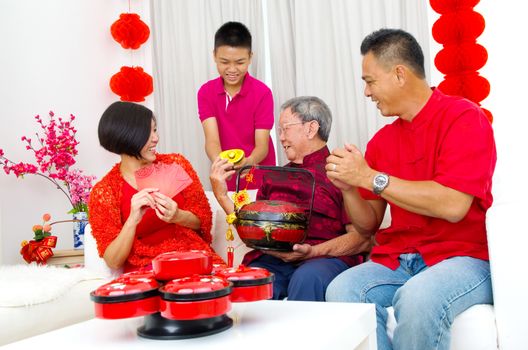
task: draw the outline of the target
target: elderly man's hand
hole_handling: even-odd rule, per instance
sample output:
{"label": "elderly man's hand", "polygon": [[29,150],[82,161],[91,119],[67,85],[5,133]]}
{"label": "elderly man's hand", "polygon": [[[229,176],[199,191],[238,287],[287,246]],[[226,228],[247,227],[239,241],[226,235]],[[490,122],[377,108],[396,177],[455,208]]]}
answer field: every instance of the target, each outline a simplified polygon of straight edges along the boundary
{"label": "elderly man's hand", "polygon": [[233,169],[233,165],[226,160],[221,158],[218,156],[214,161],[211,166],[209,178],[212,186],[212,189],[216,196],[227,196],[227,185],[226,180],[237,172]]}
{"label": "elderly man's hand", "polygon": [[314,251],[312,246],[308,244],[295,244],[293,247],[293,251],[291,252],[266,251],[261,251],[264,253],[273,256],[286,262],[293,262],[305,260],[314,257]]}

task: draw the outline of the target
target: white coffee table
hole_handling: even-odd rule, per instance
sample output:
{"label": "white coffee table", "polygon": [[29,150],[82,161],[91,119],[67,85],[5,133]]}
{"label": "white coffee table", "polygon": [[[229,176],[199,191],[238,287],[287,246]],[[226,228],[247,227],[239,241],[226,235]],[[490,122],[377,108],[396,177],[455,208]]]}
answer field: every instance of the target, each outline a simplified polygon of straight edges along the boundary
{"label": "white coffee table", "polygon": [[375,308],[373,304],[332,303],[284,301],[262,301],[249,303],[233,303],[233,308],[228,314],[234,321],[233,327],[220,333],[204,337],[178,340],[152,340],[139,337],[136,332],[137,328],[143,324],[143,317],[119,320],[111,320],[93,319],[7,345],[1,349],[26,349],[46,347],[57,349],[78,349],[82,348],[123,350],[140,349],[161,349],[165,348],[190,350],[195,349],[233,350],[238,349],[305,349],[347,349],[376,350],[376,333]]}

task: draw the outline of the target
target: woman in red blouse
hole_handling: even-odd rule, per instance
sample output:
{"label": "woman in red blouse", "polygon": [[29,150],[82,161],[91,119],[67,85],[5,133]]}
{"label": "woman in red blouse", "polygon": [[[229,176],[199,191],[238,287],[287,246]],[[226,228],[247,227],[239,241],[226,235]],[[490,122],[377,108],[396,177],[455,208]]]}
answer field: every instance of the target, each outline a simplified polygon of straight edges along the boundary
{"label": "woman in red blouse", "polygon": [[[99,254],[110,268],[123,268],[125,272],[134,270],[150,265],[152,258],[163,252],[198,249],[210,252],[213,256],[213,262],[223,264],[222,259],[210,247],[211,239],[212,213],[198,176],[187,159],[179,154],[156,154],[156,146],[159,140],[155,118],[151,110],[141,105],[128,102],[115,102],[107,108],[100,119],[98,133],[100,144],[107,150],[121,156],[121,162],[115,165],[105,177],[95,185],[91,192],[89,204],[89,220],[98,248]],[[154,163],[177,164],[192,178],[192,183],[172,198],[163,194],[156,188],[146,188],[138,190],[135,171]]]}

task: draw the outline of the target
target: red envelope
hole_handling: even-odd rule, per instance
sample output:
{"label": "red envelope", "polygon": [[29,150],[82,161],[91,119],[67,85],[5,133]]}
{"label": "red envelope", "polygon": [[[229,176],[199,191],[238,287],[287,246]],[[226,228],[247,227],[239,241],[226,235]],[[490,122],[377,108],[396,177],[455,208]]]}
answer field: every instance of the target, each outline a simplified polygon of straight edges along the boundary
{"label": "red envelope", "polygon": [[192,183],[192,179],[180,165],[176,164],[157,163],[141,168],[135,172],[136,183],[139,191],[145,188],[158,188],[161,193],[171,198],[175,196]]}

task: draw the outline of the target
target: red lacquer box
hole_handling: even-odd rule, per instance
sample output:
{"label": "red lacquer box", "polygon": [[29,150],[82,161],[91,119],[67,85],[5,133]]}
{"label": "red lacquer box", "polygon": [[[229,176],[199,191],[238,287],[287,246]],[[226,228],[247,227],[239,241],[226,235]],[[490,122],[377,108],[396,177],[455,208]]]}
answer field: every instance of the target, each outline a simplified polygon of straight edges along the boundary
{"label": "red lacquer box", "polygon": [[209,275],[196,275],[172,280],[159,289],[161,295],[160,306],[160,311],[162,316],[168,319],[175,320],[194,320],[212,318],[226,314],[231,308],[230,295],[232,291],[232,283],[221,277]]}
{"label": "red lacquer box", "polygon": [[143,272],[135,274],[125,274],[110,282],[101,286],[90,293],[91,300],[94,301],[95,309],[95,316],[99,318],[110,319],[120,319],[148,315],[159,311],[159,302],[160,298],[158,289],[160,285],[153,277],[149,277]]}
{"label": "red lacquer box", "polygon": [[235,223],[238,234],[244,243],[250,247],[260,249],[266,249],[284,251],[291,251],[293,245],[297,243],[302,243],[306,236],[309,214],[306,209],[293,203],[273,200],[262,200],[253,202],[242,207],[237,213],[237,219]]}
{"label": "red lacquer box", "polygon": [[236,268],[226,268],[217,272],[216,276],[222,277],[233,283],[233,291],[230,296],[231,302],[248,302],[271,299],[273,295],[273,283],[274,275],[264,268],[252,267],[248,267],[241,265]]}
{"label": "red lacquer box", "polygon": [[159,280],[166,281],[193,275],[194,274],[210,274],[213,268],[212,257],[207,252],[199,250],[190,250],[192,251],[178,252],[174,251],[160,254],[152,260],[152,265],[155,278]]}

